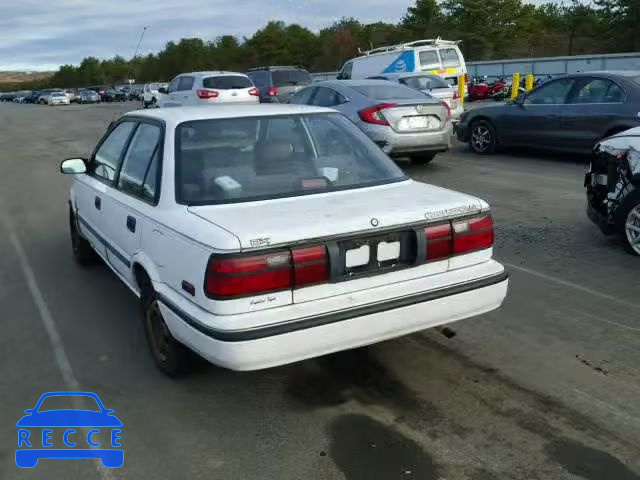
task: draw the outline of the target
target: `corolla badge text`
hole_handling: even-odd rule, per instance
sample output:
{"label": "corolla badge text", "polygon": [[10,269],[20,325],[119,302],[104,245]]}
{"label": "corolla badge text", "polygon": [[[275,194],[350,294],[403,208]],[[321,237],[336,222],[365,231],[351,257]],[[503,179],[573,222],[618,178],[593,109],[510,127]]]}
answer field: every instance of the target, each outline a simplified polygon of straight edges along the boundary
{"label": "corolla badge text", "polygon": [[21,468],[34,468],[40,459],[100,459],[105,468],[120,468],[124,462],[124,451],[121,444],[121,429],[123,424],[114,414],[114,410],[105,408],[97,395],[91,392],[70,391],[46,392],[39,399],[34,408],[25,410],[26,415],[17,422],[18,432],[18,447],[15,452],[15,464]]}

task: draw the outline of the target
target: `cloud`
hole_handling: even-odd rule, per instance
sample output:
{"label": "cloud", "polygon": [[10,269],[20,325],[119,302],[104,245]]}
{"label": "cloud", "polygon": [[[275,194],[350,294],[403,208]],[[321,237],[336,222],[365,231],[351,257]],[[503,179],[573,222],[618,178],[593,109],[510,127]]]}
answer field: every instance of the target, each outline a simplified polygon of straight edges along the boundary
{"label": "cloud", "polygon": [[341,0],[245,0],[236,3],[230,0],[182,0],[178,2],[166,0],[110,0],[106,1],[86,0],[16,0],[4,0],[0,12],[0,70],[44,70],[55,69],[62,64],[77,64],[86,56],[108,58],[117,54],[128,58],[132,56],[143,27],[148,26],[138,54],[145,54],[159,51],[169,41],[182,38],[199,37],[209,40],[224,34],[248,36],[271,20],[281,20],[287,23],[297,23],[316,31],[343,17],[354,17],[365,23],[380,21],[396,22],[403,16],[412,0],[352,0],[348,2]]}

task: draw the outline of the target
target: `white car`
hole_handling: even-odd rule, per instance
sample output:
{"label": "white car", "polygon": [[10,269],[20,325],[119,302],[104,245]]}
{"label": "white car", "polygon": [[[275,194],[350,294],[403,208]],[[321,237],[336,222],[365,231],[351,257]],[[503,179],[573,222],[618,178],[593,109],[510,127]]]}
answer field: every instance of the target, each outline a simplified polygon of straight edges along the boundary
{"label": "white car", "polygon": [[70,189],[69,214],[73,254],[80,265],[90,264],[98,255],[141,300],[145,330],[155,362],[168,376],[185,372],[193,351],[216,365],[238,370],[262,369],[378,342],[487,312],[500,306],[507,292],[508,276],[503,266],[492,258],[493,222],[488,204],[479,198],[411,180],[357,127],[336,111],[320,107],[272,104],[256,106],[198,107],[148,110],[127,113],[112,125],[89,159],[69,159],[62,162],[61,172],[77,174]]}
{"label": "white car", "polygon": [[167,88],[158,90],[162,94],[158,100],[158,106],[163,107],[192,106],[201,105],[215,105],[231,103],[236,104],[259,104],[260,93],[248,76],[241,73],[220,71],[218,72],[196,72],[182,74],[174,78]]}
{"label": "white car", "polygon": [[70,105],[70,100],[66,93],[61,91],[55,91],[50,93],[45,97],[46,104],[50,106],[59,105]]}
{"label": "white car", "polygon": [[153,107],[157,105],[159,96],[160,96],[159,90],[163,88],[166,89],[167,85],[166,83],[149,83],[144,85],[142,92],[142,107],[145,108]]}

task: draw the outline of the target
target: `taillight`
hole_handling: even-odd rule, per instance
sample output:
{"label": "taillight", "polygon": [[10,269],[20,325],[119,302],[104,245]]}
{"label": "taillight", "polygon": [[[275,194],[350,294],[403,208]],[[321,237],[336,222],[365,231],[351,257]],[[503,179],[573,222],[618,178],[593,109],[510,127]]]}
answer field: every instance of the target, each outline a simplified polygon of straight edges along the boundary
{"label": "taillight", "polygon": [[216,98],[220,95],[218,91],[212,90],[201,89],[196,91],[197,96],[201,99],[207,99]]}
{"label": "taillight", "polygon": [[495,239],[493,218],[488,214],[479,217],[452,222],[453,238],[453,254],[457,255],[490,248],[493,244]]}
{"label": "taillight", "polygon": [[426,261],[431,261],[443,259],[456,255],[464,254],[485,249],[492,247],[495,240],[493,219],[489,213],[478,217],[454,221],[426,227],[424,231],[426,242]]}
{"label": "taillight", "polygon": [[452,255],[453,247],[451,227],[451,222],[426,227],[424,231],[427,243],[426,248],[426,261],[432,261],[449,257]]}
{"label": "taillight", "polygon": [[392,108],[396,106],[396,104],[390,103],[384,103],[382,104],[376,105],[359,111],[358,113],[360,117],[364,122],[373,124],[384,125],[389,125],[382,111],[385,109]]}
{"label": "taillight", "polygon": [[209,296],[215,298],[230,298],[255,295],[301,287],[328,281],[329,275],[327,256],[325,245],[284,250],[255,255],[226,257],[222,256],[215,256],[210,259],[205,276],[205,293]]}
{"label": "taillight", "polygon": [[272,86],[268,88],[267,92],[268,96],[277,96],[278,92],[278,88],[276,86]]}
{"label": "taillight", "polygon": [[450,106],[451,109],[457,109],[459,105],[459,102],[460,96],[457,90],[455,90],[453,94],[452,100]]}
{"label": "taillight", "polygon": [[449,105],[444,101],[440,101],[440,104],[446,108],[447,114],[447,120],[451,118],[451,109]]}
{"label": "taillight", "polygon": [[297,287],[326,282],[329,278],[329,271],[328,267],[326,247],[322,245],[313,247],[293,249],[292,251],[294,274],[294,285]]}
{"label": "taillight", "polygon": [[254,96],[259,96],[260,93],[259,92],[258,88],[254,87],[248,91],[249,95]]}

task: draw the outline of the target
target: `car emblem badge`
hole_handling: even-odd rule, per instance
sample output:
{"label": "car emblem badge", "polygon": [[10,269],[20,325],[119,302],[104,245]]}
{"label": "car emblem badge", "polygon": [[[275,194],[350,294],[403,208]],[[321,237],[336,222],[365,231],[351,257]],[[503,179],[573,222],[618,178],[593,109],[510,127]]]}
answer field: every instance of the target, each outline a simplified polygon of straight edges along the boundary
{"label": "car emblem badge", "polygon": [[418,105],[416,108],[417,112],[419,113],[423,113],[424,109],[425,108],[421,105]]}
{"label": "car emblem badge", "polygon": [[379,225],[379,221],[378,219],[374,217],[375,218],[371,218],[370,222],[373,227],[377,227]]}

